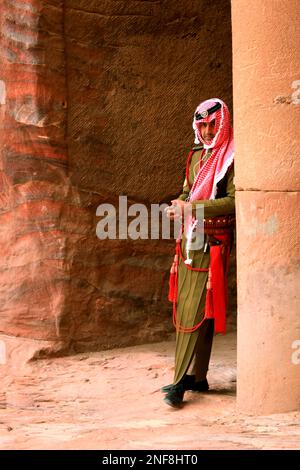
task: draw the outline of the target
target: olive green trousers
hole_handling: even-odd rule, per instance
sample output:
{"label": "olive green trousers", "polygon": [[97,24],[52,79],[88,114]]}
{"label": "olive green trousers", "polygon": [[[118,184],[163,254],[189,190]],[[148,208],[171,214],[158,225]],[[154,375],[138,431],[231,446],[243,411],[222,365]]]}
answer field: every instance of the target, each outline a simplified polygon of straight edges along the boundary
{"label": "olive green trousers", "polygon": [[193,360],[191,373],[196,376],[196,382],[201,381],[205,379],[208,371],[214,333],[214,319],[206,319],[200,327],[198,336],[195,348]]}

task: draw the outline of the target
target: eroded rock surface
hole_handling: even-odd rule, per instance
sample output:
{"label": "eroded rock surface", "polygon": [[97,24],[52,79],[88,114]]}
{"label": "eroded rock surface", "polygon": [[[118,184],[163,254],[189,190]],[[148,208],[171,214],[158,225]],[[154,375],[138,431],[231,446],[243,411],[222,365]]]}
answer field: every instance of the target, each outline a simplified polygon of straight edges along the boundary
{"label": "eroded rock surface", "polygon": [[172,329],[170,305],[167,301],[168,273],[173,253],[174,241],[122,240],[100,241],[96,236],[96,208],[105,201],[117,205],[119,194],[127,195],[129,204],[141,201],[147,205],[169,200],[180,192],[187,153],[193,142],[191,124],[193,112],[198,102],[212,95],[219,95],[231,105],[231,57],[230,2],[223,0],[213,12],[208,2],[147,1],[31,0],[24,2],[7,2],[1,0],[2,61],[0,72],[1,163],[0,182],[0,243],[2,258],[0,277],[0,330],[7,335],[44,341],[47,354],[59,349],[69,352],[113,347],[164,339]]}

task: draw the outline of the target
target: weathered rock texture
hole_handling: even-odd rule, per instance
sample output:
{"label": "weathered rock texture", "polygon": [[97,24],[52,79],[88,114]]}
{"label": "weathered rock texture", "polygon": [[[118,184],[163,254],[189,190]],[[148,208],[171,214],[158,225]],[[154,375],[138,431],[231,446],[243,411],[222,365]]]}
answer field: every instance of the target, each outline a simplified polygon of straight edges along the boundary
{"label": "weathered rock texture", "polygon": [[117,203],[119,194],[127,194],[130,202],[159,203],[180,193],[186,156],[193,140],[191,125],[193,112],[198,102],[212,95],[220,96],[231,105],[231,40],[229,0],[220,1],[216,10],[208,0],[171,1],[59,0],[41,1],[37,0],[17,1],[1,0],[1,54],[3,59],[0,71],[1,153],[1,249],[2,255],[0,288],[1,330],[5,335],[29,338],[45,342],[45,351],[68,351],[111,347],[161,339],[172,330],[170,305],[166,301],[168,273],[174,243],[158,241],[100,241],[96,236],[96,207],[103,202]]}
{"label": "weathered rock texture", "polygon": [[244,0],[236,0],[232,2],[233,24],[233,37],[235,121],[237,209],[238,306],[238,405],[241,410],[261,414],[299,409],[300,399],[300,366],[299,362],[300,330],[300,299],[299,295],[300,275],[300,239],[299,235],[300,179],[300,135],[298,131],[300,124],[300,77],[299,73],[300,53],[300,9],[298,0],[275,1],[272,9],[268,0],[248,2]]}

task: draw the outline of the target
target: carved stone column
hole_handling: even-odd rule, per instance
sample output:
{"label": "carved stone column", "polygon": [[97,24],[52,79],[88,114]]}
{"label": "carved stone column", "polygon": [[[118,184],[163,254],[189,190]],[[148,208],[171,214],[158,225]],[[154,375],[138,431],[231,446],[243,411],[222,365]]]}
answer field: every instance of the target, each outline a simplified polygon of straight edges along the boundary
{"label": "carved stone column", "polygon": [[262,414],[300,409],[300,240],[299,230],[300,208],[300,68],[300,6],[298,0],[252,0],[232,0],[234,119],[236,150],[237,226],[238,304],[238,388],[237,399],[239,410]]}

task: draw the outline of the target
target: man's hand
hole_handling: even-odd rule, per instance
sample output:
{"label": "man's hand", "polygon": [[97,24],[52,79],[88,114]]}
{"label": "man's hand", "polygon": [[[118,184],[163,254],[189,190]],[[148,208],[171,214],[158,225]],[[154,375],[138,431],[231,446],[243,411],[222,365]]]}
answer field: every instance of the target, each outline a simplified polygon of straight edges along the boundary
{"label": "man's hand", "polygon": [[172,205],[167,207],[165,210],[167,217],[171,220],[179,219],[183,214],[185,209],[191,203],[188,203],[179,199],[176,199],[171,201]]}

